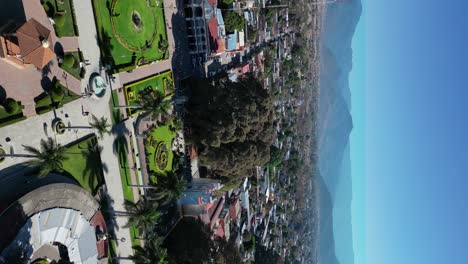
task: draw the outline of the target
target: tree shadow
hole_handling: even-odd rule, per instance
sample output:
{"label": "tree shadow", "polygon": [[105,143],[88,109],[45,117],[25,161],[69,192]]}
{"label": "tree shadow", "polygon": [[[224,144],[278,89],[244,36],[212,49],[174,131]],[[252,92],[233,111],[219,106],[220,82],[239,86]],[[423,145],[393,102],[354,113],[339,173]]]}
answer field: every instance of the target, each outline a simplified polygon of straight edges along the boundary
{"label": "tree shadow", "polygon": [[120,166],[122,167],[122,164],[126,164],[124,163],[127,159],[127,154],[129,149],[127,140],[126,139],[124,135],[120,135],[116,137],[113,144],[113,150],[115,154],[117,154]]}
{"label": "tree shadow", "polygon": [[98,41],[100,45],[101,49],[101,54],[103,63],[107,66],[110,66],[111,68],[115,66],[115,61],[113,57],[111,51],[112,53],[113,46],[111,42],[112,37],[103,29],[105,28],[101,28],[100,33],[100,37],[98,37]]}
{"label": "tree shadow", "polygon": [[0,104],[3,103],[3,102],[6,98],[7,95],[5,89],[4,90],[3,86],[0,85]]}
{"label": "tree shadow", "polygon": [[57,56],[58,57],[59,57],[63,58],[64,54],[64,50],[62,44],[60,42],[56,42],[54,46],[54,51]]}
{"label": "tree shadow", "polygon": [[173,36],[174,40],[174,49],[171,62],[173,70],[174,80],[180,80],[185,79],[191,75],[193,68],[191,62],[191,57],[189,51],[187,33],[185,17],[182,11],[178,9],[177,13],[172,15],[171,19]]}
{"label": "tree shadow", "polygon": [[88,185],[94,187],[93,194],[96,194],[101,186],[104,184],[104,179],[103,172],[107,172],[108,170],[107,166],[101,162],[101,157],[102,147],[98,145],[96,137],[87,142],[85,147],[79,149],[82,149],[81,154],[84,157],[86,161],[84,170],[82,175],[88,175],[87,181]]}
{"label": "tree shadow", "polygon": [[116,237],[115,231],[120,229],[116,221],[114,208],[114,201],[110,196],[106,187],[107,186],[104,186],[99,194],[99,202],[101,207],[100,209],[106,222],[107,231],[111,239]]}
{"label": "tree shadow", "polygon": [[41,80],[41,85],[42,89],[46,92],[50,92],[51,91],[53,86],[53,82],[50,78],[45,75],[44,77],[44,74]]}

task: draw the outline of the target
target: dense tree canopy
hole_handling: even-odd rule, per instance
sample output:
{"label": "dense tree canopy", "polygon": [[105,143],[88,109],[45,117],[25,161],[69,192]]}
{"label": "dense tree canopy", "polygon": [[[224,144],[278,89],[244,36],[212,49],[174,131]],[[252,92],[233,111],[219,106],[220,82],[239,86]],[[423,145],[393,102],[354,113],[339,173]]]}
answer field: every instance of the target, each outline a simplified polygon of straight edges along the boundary
{"label": "dense tree canopy", "polygon": [[198,146],[200,151],[199,156],[202,165],[206,166],[214,173],[220,176],[233,177],[245,177],[248,172],[256,166],[262,166],[270,160],[270,146],[273,140],[274,134],[273,122],[274,116],[272,99],[268,91],[264,89],[259,81],[250,76],[237,82],[220,81],[215,85],[205,82],[195,84],[189,108],[189,121],[192,133],[191,138]]}
{"label": "dense tree canopy", "polygon": [[240,30],[244,29],[245,22],[243,17],[237,14],[236,12],[232,11],[228,11],[224,13],[224,18],[225,28],[226,32],[234,32],[234,30]]}

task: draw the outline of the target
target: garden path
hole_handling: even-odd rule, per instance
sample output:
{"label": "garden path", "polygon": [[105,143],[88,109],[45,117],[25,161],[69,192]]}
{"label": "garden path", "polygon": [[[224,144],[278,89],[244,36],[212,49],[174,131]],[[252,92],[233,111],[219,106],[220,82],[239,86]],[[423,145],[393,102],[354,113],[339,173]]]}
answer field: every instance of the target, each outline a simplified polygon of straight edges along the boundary
{"label": "garden path", "polygon": [[[78,29],[80,33],[79,42],[80,49],[83,53],[84,59],[89,61],[89,65],[86,66],[86,72],[85,77],[81,83],[83,93],[88,84],[89,77],[94,73],[98,73],[107,80],[106,75],[100,61],[100,50],[99,48],[92,3],[92,0],[74,0],[74,6]],[[121,177],[117,176],[120,174],[117,154],[114,151],[114,142],[116,138],[116,134],[110,134],[103,137],[100,141],[102,147],[101,158],[107,169],[104,171],[104,175],[109,196],[114,202],[112,205],[114,211],[125,212],[123,191]],[[132,255],[133,253],[129,228],[123,227],[127,224],[127,219],[123,217],[116,217],[115,233],[117,238],[116,243],[118,257],[126,258]],[[108,103],[112,92],[108,90],[100,101],[90,106],[87,110],[99,116],[103,116],[111,120],[111,115]],[[116,78],[107,83],[109,88],[121,86],[117,75]],[[121,259],[119,263],[131,263],[134,261]]]}

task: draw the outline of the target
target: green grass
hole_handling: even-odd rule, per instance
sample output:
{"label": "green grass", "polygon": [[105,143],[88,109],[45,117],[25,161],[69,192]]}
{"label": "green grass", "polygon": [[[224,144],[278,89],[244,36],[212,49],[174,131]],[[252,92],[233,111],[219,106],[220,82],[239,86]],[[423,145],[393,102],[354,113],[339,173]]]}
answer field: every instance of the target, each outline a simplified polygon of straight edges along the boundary
{"label": "green grass", "polygon": [[20,104],[18,110],[12,113],[7,113],[4,107],[0,105],[0,127],[1,127],[15,123],[23,120],[27,118],[25,116],[24,118],[22,111],[24,107],[22,106],[20,102],[17,102]]}
{"label": "green grass", "polygon": [[[139,105],[139,93],[143,91],[148,87],[154,90],[157,90],[163,93],[167,96],[173,94],[174,90],[173,80],[171,71],[165,72],[124,86],[124,88],[127,105]],[[129,115],[134,115],[139,112],[139,109],[127,109]]]}
{"label": "green grass", "polygon": [[[119,0],[92,0],[99,40],[101,47],[101,54],[106,65],[114,72],[127,71],[133,69],[138,64],[144,64],[157,60],[168,59],[168,52],[158,48],[161,40],[167,41],[164,12],[161,0],[135,0],[131,1]],[[135,28],[132,19],[132,15],[135,10],[140,14],[142,25],[139,29]],[[115,8],[113,14],[111,14],[111,7]]]}
{"label": "green grass", "polygon": [[46,12],[49,17],[55,14],[63,12],[64,18],[65,18],[63,26],[54,25],[55,32],[58,37],[73,36],[78,36],[78,32],[75,20],[75,16],[73,11],[72,0],[61,0],[63,1],[55,0],[42,0],[41,2]]}
{"label": "green grass", "polygon": [[82,70],[79,65],[80,62],[82,62],[81,58],[82,58],[81,52],[67,52],[63,55],[66,56],[67,54],[71,54],[75,59],[75,64],[71,67],[69,67],[63,63],[62,63],[60,67],[73,76],[79,80],[82,79],[81,75],[80,75]]}
{"label": "green grass", "polygon": [[53,102],[51,96],[45,93],[43,93],[34,99],[36,105],[35,109],[37,114],[43,114],[45,113],[61,107],[66,104],[79,98],[81,97],[77,95],[70,91],[64,86],[60,84],[61,87],[64,92],[64,96],[62,100],[59,102]]}
{"label": "green grass", "polygon": [[131,182],[131,178],[129,164],[127,157],[127,153],[130,151],[129,147],[130,147],[125,137],[121,136],[121,137],[117,138],[114,143],[117,153],[120,166],[119,167],[122,184],[123,191],[124,195],[124,199],[129,201],[134,202],[133,188],[128,186]]}
{"label": "green grass", "polygon": [[140,246],[141,244],[140,239],[138,239],[140,235],[137,227],[133,226],[131,227],[130,228],[130,233],[132,241],[132,246]]}
{"label": "green grass", "polygon": [[67,147],[66,154],[68,158],[63,164],[64,173],[72,177],[87,191],[94,195],[99,187],[104,183],[103,170],[99,152],[90,149],[97,143],[97,137],[92,136]]}
{"label": "green grass", "polygon": [[[172,141],[175,137],[175,133],[170,130],[168,125],[164,125],[158,127],[154,129],[146,139],[145,144],[146,157],[148,166],[148,170],[159,173],[165,173],[173,170],[173,166],[174,153],[171,151]],[[160,170],[156,164],[155,159],[155,154],[156,150],[155,146],[157,146],[161,141],[165,143],[167,147],[168,151],[168,161],[165,170]]]}
{"label": "green grass", "polygon": [[[125,138],[121,137],[115,141],[119,162],[120,165],[119,168],[123,191],[124,195],[124,199],[129,201],[134,202],[134,188],[128,186],[131,181],[130,169],[128,163],[127,154],[129,150],[130,145],[126,142]],[[140,245],[140,240],[138,239],[139,235],[138,229],[133,225],[130,229],[130,233],[132,241],[132,246]]]}
{"label": "green grass", "polygon": [[109,106],[111,114],[111,118],[112,126],[114,126],[122,121],[120,109],[117,109],[113,107],[120,105],[119,104],[118,99],[118,92],[117,90],[113,90],[109,101]]}

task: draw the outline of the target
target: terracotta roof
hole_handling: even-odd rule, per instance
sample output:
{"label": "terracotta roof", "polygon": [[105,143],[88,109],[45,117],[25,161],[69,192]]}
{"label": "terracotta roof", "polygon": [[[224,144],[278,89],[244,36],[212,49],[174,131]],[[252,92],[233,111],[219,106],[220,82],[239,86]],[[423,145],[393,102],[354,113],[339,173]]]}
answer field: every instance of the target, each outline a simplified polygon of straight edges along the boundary
{"label": "terracotta roof", "polygon": [[224,51],[224,44],[223,39],[219,39],[218,36],[218,26],[219,26],[217,18],[214,16],[209,20],[208,25],[210,36],[210,44],[212,52],[212,53],[217,54],[223,51]]}
{"label": "terracotta roof", "polygon": [[27,63],[33,64],[40,69],[41,69],[48,63],[52,60],[55,55],[52,49],[51,50],[52,42],[51,35],[49,30],[34,19],[33,18],[29,20],[18,29],[16,33],[18,40],[19,46],[23,60]]}

